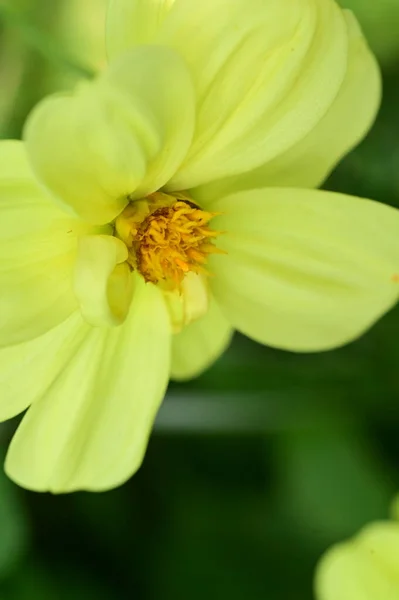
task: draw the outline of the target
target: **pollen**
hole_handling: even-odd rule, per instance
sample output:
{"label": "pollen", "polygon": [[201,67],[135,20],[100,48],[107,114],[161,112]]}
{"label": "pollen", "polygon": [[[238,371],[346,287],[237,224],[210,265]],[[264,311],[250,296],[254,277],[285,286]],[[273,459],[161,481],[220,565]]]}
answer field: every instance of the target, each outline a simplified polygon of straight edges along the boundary
{"label": "pollen", "polygon": [[116,231],[129,248],[129,264],[142,275],[146,282],[167,284],[170,289],[179,288],[186,274],[192,272],[203,275],[209,275],[206,265],[209,255],[215,253],[224,253],[214,245],[215,238],[222,232],[214,230],[210,227],[210,222],[218,213],[204,211],[181,193],[178,197],[158,192],[143,201],[132,202],[117,220]]}

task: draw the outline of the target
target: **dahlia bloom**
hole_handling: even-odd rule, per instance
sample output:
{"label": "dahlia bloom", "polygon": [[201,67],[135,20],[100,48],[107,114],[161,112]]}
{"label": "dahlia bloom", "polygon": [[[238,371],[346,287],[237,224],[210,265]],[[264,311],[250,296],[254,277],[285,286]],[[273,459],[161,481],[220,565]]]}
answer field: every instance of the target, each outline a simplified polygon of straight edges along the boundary
{"label": "dahlia bloom", "polygon": [[318,351],[340,346],[359,336],[398,300],[399,214],[395,209],[367,200],[307,189],[319,185],[340,158],[369,130],[380,99],[380,74],[353,16],[331,0],[207,0],[194,4],[191,0],[114,0],[110,5],[108,23],[109,66],[95,81],[82,83],[73,93],[43,99],[27,121],[23,142],[8,141],[0,143],[0,305],[0,419],[7,419],[29,408],[10,445],[5,467],[11,478],[27,488],[40,491],[105,490],[123,483],[141,464],[151,427],[169,380],[192,378],[210,365],[227,348],[234,328],[262,343],[294,351]]}

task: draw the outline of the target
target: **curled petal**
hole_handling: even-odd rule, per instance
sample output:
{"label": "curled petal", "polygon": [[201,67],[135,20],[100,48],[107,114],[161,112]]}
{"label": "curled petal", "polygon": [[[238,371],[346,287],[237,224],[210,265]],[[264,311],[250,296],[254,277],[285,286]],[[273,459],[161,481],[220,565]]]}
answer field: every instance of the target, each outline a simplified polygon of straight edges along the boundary
{"label": "curled petal", "polygon": [[168,48],[143,46],[134,49],[115,60],[99,79],[81,86],[70,96],[53,96],[42,101],[29,117],[24,133],[29,157],[37,176],[48,188],[62,205],[89,222],[103,225],[113,220],[132,198],[144,196],[162,187],[177,169],[186,154],[192,137],[194,125],[194,107],[192,83],[184,63],[177,53]]}
{"label": "curled petal", "polygon": [[115,237],[107,235],[81,237],[79,244],[79,248],[75,271],[74,285],[75,293],[79,303],[82,314],[86,321],[92,325],[98,326],[103,325],[120,325],[126,317],[130,305],[132,294],[132,278],[129,266],[126,262],[128,251],[124,243]]}

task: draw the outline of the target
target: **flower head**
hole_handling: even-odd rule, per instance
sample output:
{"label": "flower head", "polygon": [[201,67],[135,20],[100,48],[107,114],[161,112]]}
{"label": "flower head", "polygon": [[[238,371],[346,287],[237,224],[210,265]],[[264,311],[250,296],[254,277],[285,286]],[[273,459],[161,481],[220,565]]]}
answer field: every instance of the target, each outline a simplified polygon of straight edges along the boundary
{"label": "flower head", "polygon": [[9,475],[24,486],[38,490],[108,489],[126,480],[141,464],[150,429],[170,377],[183,380],[202,372],[228,345],[234,328],[265,344],[296,351],[317,351],[339,346],[357,337],[397,301],[399,258],[399,215],[394,209],[370,201],[304,189],[318,185],[339,158],[362,137],[372,122],[380,99],[379,72],[353,17],[328,0],[205,0],[194,7],[190,0],[115,0],[110,4],[108,36],[111,64],[94,82],[81,84],[73,94],[46,98],[29,117],[22,142],[3,142],[0,146],[0,280],[2,284],[0,344],[1,419],[9,418],[30,406],[11,444],[6,464]]}
{"label": "flower head", "polygon": [[204,266],[207,261],[207,255],[219,252],[213,241],[220,233],[211,229],[208,224],[216,214],[202,210],[182,194],[180,199],[157,191],[146,200],[130,203],[116,220],[115,227],[117,234],[125,243],[129,251],[128,262],[132,268],[141,274],[146,282],[160,284],[167,289],[179,289],[188,272],[208,275]]}

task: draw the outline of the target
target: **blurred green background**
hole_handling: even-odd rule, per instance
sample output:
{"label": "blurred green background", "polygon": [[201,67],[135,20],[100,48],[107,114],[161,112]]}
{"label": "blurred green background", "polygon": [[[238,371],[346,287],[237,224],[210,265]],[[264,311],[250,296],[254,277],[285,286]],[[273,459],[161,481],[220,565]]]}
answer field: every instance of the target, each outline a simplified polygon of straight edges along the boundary
{"label": "blurred green background", "polygon": [[[391,499],[399,487],[399,307],[386,316],[365,337],[344,349],[317,355],[295,355],[265,348],[237,335],[228,353],[202,377],[186,385],[172,385],[158,418],[143,467],[127,485],[109,493],[60,496],[33,494],[17,488],[0,473],[0,600],[53,600],[196,599],[311,600],[313,573],[318,558],[329,545],[351,535],[367,521],[386,516]],[[28,111],[44,94],[71,86],[82,74],[101,68],[105,61],[103,38],[105,0],[0,0],[0,137],[19,137]],[[341,163],[325,186],[331,189],[368,197],[399,206],[399,0],[347,0],[345,6],[354,8],[382,64],[385,86],[383,105],[376,125],[364,143]],[[1,425],[0,444],[3,455],[16,423]]]}

